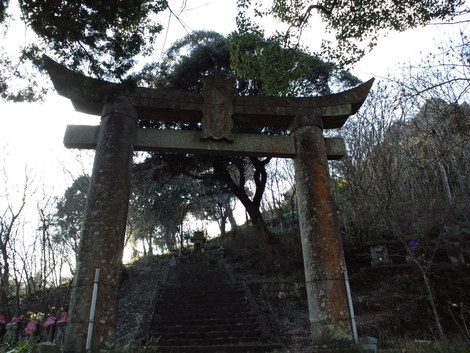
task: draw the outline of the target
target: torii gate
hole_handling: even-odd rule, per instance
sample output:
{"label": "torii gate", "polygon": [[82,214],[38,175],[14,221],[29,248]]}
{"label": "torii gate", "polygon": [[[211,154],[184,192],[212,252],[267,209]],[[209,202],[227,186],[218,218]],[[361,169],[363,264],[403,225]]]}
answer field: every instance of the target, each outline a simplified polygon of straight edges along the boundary
{"label": "torii gate", "polygon": [[[116,308],[130,187],[133,150],[197,153],[224,155],[274,156],[294,159],[297,197],[311,332],[314,345],[328,345],[353,339],[344,278],[345,266],[336,209],[331,195],[327,159],[340,159],[345,153],[344,141],[340,138],[323,138],[323,129],[341,128],[351,114],[355,114],[364,102],[373,83],[373,79],[355,88],[338,94],[309,98],[263,97],[235,97],[232,81],[206,79],[203,94],[123,86],[90,78],[69,70],[44,56],[46,67],[58,93],[70,99],[77,111],[101,116],[101,126],[68,126],[64,140],[67,148],[95,148],[96,152],[83,223],[76,274],[73,283],[64,352],[69,353],[84,352],[87,348],[94,352],[110,349],[114,341]],[[145,120],[202,122],[202,131],[180,131],[136,128],[138,119]],[[289,128],[290,136],[274,136],[232,133],[233,125]],[[95,272],[98,268],[101,273],[92,341],[85,347]]]}

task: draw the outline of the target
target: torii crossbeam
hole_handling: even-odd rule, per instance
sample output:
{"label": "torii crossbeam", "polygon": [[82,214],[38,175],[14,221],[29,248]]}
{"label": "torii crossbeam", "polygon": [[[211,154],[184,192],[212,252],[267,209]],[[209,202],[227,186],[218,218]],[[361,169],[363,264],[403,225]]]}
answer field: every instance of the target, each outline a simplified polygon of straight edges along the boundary
{"label": "torii crossbeam", "polygon": [[[44,56],[46,67],[58,93],[70,99],[77,111],[102,116],[100,127],[68,126],[64,141],[66,146],[72,148],[96,148],[96,153],[83,224],[76,274],[73,285],[70,306],[70,321],[68,325],[64,352],[69,353],[84,352],[87,334],[88,320],[95,270],[100,268],[101,276],[96,313],[97,318],[90,347],[93,352],[110,348],[114,340],[115,314],[129,194],[133,150],[285,157],[294,159],[299,216],[312,338],[315,345],[330,345],[352,338],[351,325],[344,279],[345,267],[338,220],[330,189],[327,159],[340,159],[344,154],[344,143],[341,138],[327,139],[323,138],[323,129],[333,129],[342,127],[350,115],[355,114],[365,100],[372,85],[373,79],[355,88],[338,94],[310,98],[262,97],[239,97],[234,94],[233,81],[206,79],[203,94],[126,86],[93,79],[67,69]],[[187,131],[144,129],[136,128],[138,120],[147,120],[200,123],[201,131]],[[290,136],[271,136],[256,134],[235,134],[232,126],[275,127],[290,129]]]}

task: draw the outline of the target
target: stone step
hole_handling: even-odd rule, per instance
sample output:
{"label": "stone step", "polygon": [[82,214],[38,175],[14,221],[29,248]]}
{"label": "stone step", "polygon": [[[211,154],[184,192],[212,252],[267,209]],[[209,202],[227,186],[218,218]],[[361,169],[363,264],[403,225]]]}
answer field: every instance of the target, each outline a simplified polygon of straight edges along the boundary
{"label": "stone step", "polygon": [[201,313],[206,312],[212,313],[213,312],[227,312],[250,311],[250,306],[246,303],[235,303],[231,305],[228,303],[219,303],[217,304],[209,302],[199,303],[184,303],[179,303],[179,305],[163,305],[157,306],[158,313],[172,315],[170,314],[174,312],[178,313],[183,312]]}
{"label": "stone step", "polygon": [[[196,257],[188,257],[185,264],[181,263],[170,269],[169,278],[160,294],[150,332],[150,336],[156,339],[159,352],[245,352],[270,352],[280,347],[272,345],[266,345],[266,339],[262,335],[256,316],[252,313],[245,291],[240,283],[232,282],[223,267],[218,267],[215,262],[211,266],[207,263],[199,264],[188,263]],[[204,254],[199,260],[205,259]]]}
{"label": "stone step", "polygon": [[155,316],[154,322],[164,322],[172,318],[174,321],[185,320],[190,320],[213,319],[227,319],[225,320],[244,318],[252,314],[250,313],[252,312],[244,311],[242,312],[217,312],[213,313],[203,312],[181,312],[168,314],[164,313],[161,314],[157,312]]}
{"label": "stone step", "polygon": [[236,296],[225,299],[219,297],[211,296],[204,297],[186,298],[176,298],[172,300],[171,297],[166,297],[166,296],[157,301],[157,310],[160,310],[164,308],[170,309],[175,309],[183,307],[188,310],[202,308],[207,310],[211,310],[213,308],[222,307],[243,308],[249,305],[247,297]]}
{"label": "stone step", "polygon": [[181,294],[185,294],[186,292],[190,293],[207,292],[209,293],[214,292],[223,292],[238,291],[243,292],[243,288],[238,284],[234,283],[230,284],[210,283],[203,283],[199,282],[193,285],[190,283],[166,284],[164,290],[173,292],[177,291]]}
{"label": "stone step", "polygon": [[166,284],[166,286],[174,286],[180,288],[180,287],[195,288],[205,287],[212,288],[225,287],[232,288],[238,284],[230,281],[226,281],[216,280],[208,281],[200,280],[196,281],[188,279],[170,279]]}
{"label": "stone step", "polygon": [[276,351],[280,351],[280,345],[264,344],[255,345],[245,344],[239,344],[241,345],[234,344],[236,345],[202,346],[157,346],[155,352],[176,353],[270,353]]}
{"label": "stone step", "polygon": [[220,265],[216,265],[209,263],[181,263],[171,269],[179,271],[183,270],[194,271],[197,273],[200,273],[200,270],[210,269],[210,271],[216,271],[225,272],[225,268]]}
{"label": "stone step", "polygon": [[192,279],[200,279],[204,280],[208,278],[219,277],[227,281],[227,274],[224,270],[218,269],[212,269],[209,265],[204,267],[200,267],[196,269],[177,267],[173,268],[170,272],[172,277],[178,277],[178,276],[191,278]]}
{"label": "stone step", "polygon": [[206,288],[202,290],[193,290],[177,288],[167,288],[161,291],[161,298],[167,297],[171,300],[175,302],[184,299],[204,299],[208,297],[212,299],[223,298],[234,298],[238,297],[240,298],[245,296],[245,292],[240,289],[215,289],[211,290]]}
{"label": "stone step", "polygon": [[254,331],[258,330],[258,326],[256,322],[251,323],[244,323],[222,324],[218,323],[210,325],[164,325],[158,326],[158,331],[162,334],[174,332],[206,332],[213,331],[211,332],[220,331]]}
{"label": "stone step", "polygon": [[245,292],[239,288],[217,288],[213,289],[209,288],[203,288],[199,289],[191,288],[184,289],[180,288],[172,288],[166,287],[161,293],[162,298],[168,296],[174,300],[179,300],[183,298],[203,298],[207,296],[218,297],[227,297],[244,296]]}
{"label": "stone step", "polygon": [[170,279],[175,278],[188,278],[189,280],[198,281],[202,280],[209,281],[216,278],[225,281],[230,280],[226,272],[222,271],[216,271],[210,270],[210,267],[206,267],[205,269],[199,269],[196,273],[190,270],[191,269],[185,270],[176,268],[172,269],[169,273]]}
{"label": "stone step", "polygon": [[157,306],[161,307],[168,305],[175,305],[176,301],[180,305],[192,305],[196,306],[199,305],[203,306],[204,305],[213,304],[213,306],[220,305],[225,305],[233,303],[237,305],[240,304],[247,304],[247,298],[242,296],[237,296],[233,295],[229,296],[224,296],[208,295],[206,296],[201,296],[186,298],[179,298],[176,300],[169,297],[163,297],[157,302]]}
{"label": "stone step", "polygon": [[203,297],[210,295],[213,297],[221,296],[219,297],[230,296],[244,296],[244,290],[240,288],[206,288],[208,287],[198,289],[194,288],[184,288],[176,287],[170,288],[166,287],[168,288],[163,289],[161,293],[163,297],[167,295],[176,300],[183,298],[189,298],[196,297],[194,298]]}
{"label": "stone step", "polygon": [[187,301],[176,304],[174,303],[163,302],[157,304],[156,308],[157,312],[170,312],[192,311],[196,312],[203,311],[209,311],[207,312],[217,311],[219,312],[225,310],[250,310],[250,307],[248,303],[240,301],[231,305],[226,302],[200,302],[193,302]]}
{"label": "stone step", "polygon": [[169,271],[170,278],[187,278],[194,281],[197,280],[204,280],[208,281],[215,278],[220,279],[225,281],[229,280],[226,272],[221,270],[212,270],[208,267],[202,268],[195,270],[195,272],[190,269],[183,269],[177,267]]}
{"label": "stone step", "polygon": [[204,269],[200,269],[200,273],[195,273],[190,270],[184,271],[176,269],[170,272],[171,279],[176,278],[186,278],[193,281],[209,281],[213,279],[219,279],[223,281],[228,281],[227,273],[222,271],[212,271],[207,267]]}
{"label": "stone step", "polygon": [[248,301],[245,296],[236,295],[225,296],[208,295],[204,296],[200,296],[177,298],[173,298],[170,296],[165,296],[161,298],[157,301],[157,305],[165,304],[174,306],[177,305],[186,305],[197,306],[198,304],[205,305],[212,303],[219,305],[227,305],[231,304],[238,305],[246,304]]}
{"label": "stone step", "polygon": [[177,289],[184,288],[191,289],[194,291],[207,289],[205,290],[223,289],[230,290],[241,289],[240,284],[235,282],[222,282],[218,281],[208,282],[200,281],[194,282],[186,281],[180,280],[182,281],[176,281],[172,282],[172,281],[166,283],[165,288],[172,288]]}
{"label": "stone step", "polygon": [[250,312],[247,311],[243,312],[218,312],[210,313],[192,312],[162,313],[157,313],[153,321],[155,323],[163,322],[162,323],[168,322],[168,320],[172,320],[174,322],[185,320],[207,320],[212,319],[235,320],[244,318],[253,314]]}
{"label": "stone step", "polygon": [[201,289],[204,288],[222,288],[235,289],[241,285],[237,282],[225,281],[205,281],[175,280],[171,280],[166,283],[166,287],[184,287]]}
{"label": "stone step", "polygon": [[244,344],[250,343],[251,344],[259,344],[266,343],[259,337],[246,336],[248,337],[234,337],[212,338],[197,338],[193,339],[185,338],[186,339],[181,338],[169,339],[162,337],[158,340],[158,344],[169,346],[176,345],[190,346],[213,345],[230,345],[243,343]]}
{"label": "stone step", "polygon": [[223,268],[206,265],[195,267],[197,266],[180,266],[182,265],[171,268],[170,273],[171,276],[186,276],[186,277],[202,279],[211,278],[216,276],[223,277],[223,279],[227,279],[227,272]]}
{"label": "stone step", "polygon": [[166,318],[164,321],[154,320],[154,325],[169,326],[177,326],[175,325],[184,326],[205,326],[228,325],[255,324],[257,324],[257,319],[253,316],[243,316],[245,317],[233,318],[216,318],[194,319],[182,319],[176,320],[173,318]]}
{"label": "stone step", "polygon": [[202,332],[162,332],[158,330],[152,331],[150,333],[151,336],[156,337],[161,337],[161,339],[169,340],[173,340],[204,339],[222,339],[226,338],[235,339],[235,338],[246,339],[247,337],[254,338],[261,338],[261,334],[259,330],[241,330],[237,331],[233,330],[225,331],[212,331],[212,328],[208,328],[208,331]]}
{"label": "stone step", "polygon": [[205,318],[218,318],[216,319],[225,318],[237,318],[252,314],[248,307],[244,309],[229,309],[219,310],[215,309],[210,311],[204,310],[189,310],[179,309],[175,310],[163,309],[158,311],[157,314],[159,316],[166,319],[173,318],[178,318],[180,319],[188,316],[192,317]]}
{"label": "stone step", "polygon": [[157,313],[163,316],[167,316],[178,315],[186,313],[197,314],[205,315],[206,314],[218,316],[220,314],[226,313],[228,317],[235,313],[250,313],[251,311],[250,307],[246,304],[242,304],[231,307],[229,306],[213,306],[215,307],[208,306],[204,307],[192,306],[185,306],[170,308],[163,306],[157,309]]}

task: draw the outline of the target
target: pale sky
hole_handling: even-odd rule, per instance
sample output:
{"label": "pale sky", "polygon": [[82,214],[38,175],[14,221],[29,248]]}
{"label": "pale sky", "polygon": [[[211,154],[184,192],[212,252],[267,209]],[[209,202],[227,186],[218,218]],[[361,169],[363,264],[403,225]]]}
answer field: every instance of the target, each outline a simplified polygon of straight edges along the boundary
{"label": "pale sky", "polygon": [[[64,172],[64,165],[74,173],[78,173],[82,166],[74,160],[75,152],[66,150],[62,143],[64,131],[67,124],[99,124],[99,118],[76,113],[69,101],[51,92],[45,102],[16,104],[0,102],[0,152],[11,179],[19,179],[26,165],[29,169],[34,169],[36,178],[42,179],[51,191],[60,195],[66,186],[71,184],[71,177]],[[376,49],[357,64],[353,72],[363,80],[373,77],[381,78],[400,64],[416,60],[436,47],[436,43],[446,37],[445,31],[456,32],[456,28],[439,26],[413,30],[403,33],[394,33],[382,40]],[[158,41],[156,53],[157,57],[176,40],[192,30],[213,30],[226,35],[235,29],[236,0],[189,0],[186,9],[180,16],[181,23],[173,16],[169,17],[168,13],[162,16],[161,22],[165,28]],[[314,29],[304,34],[304,41],[318,44],[320,36]],[[169,1],[174,12],[179,13],[181,0]]]}

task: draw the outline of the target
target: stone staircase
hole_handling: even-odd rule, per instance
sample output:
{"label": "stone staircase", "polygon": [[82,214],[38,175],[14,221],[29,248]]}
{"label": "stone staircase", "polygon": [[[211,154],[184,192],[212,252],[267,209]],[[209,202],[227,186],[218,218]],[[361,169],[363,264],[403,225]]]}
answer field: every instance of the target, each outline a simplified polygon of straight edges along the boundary
{"label": "stone staircase", "polygon": [[271,352],[280,348],[279,345],[268,344],[268,337],[261,328],[259,321],[259,315],[256,315],[249,294],[242,284],[233,281],[223,265],[219,263],[216,256],[211,256],[205,253],[190,255],[175,266],[170,268],[168,279],[160,294],[150,329],[149,336],[156,340],[157,352],[176,352],[180,353],[191,352]]}

